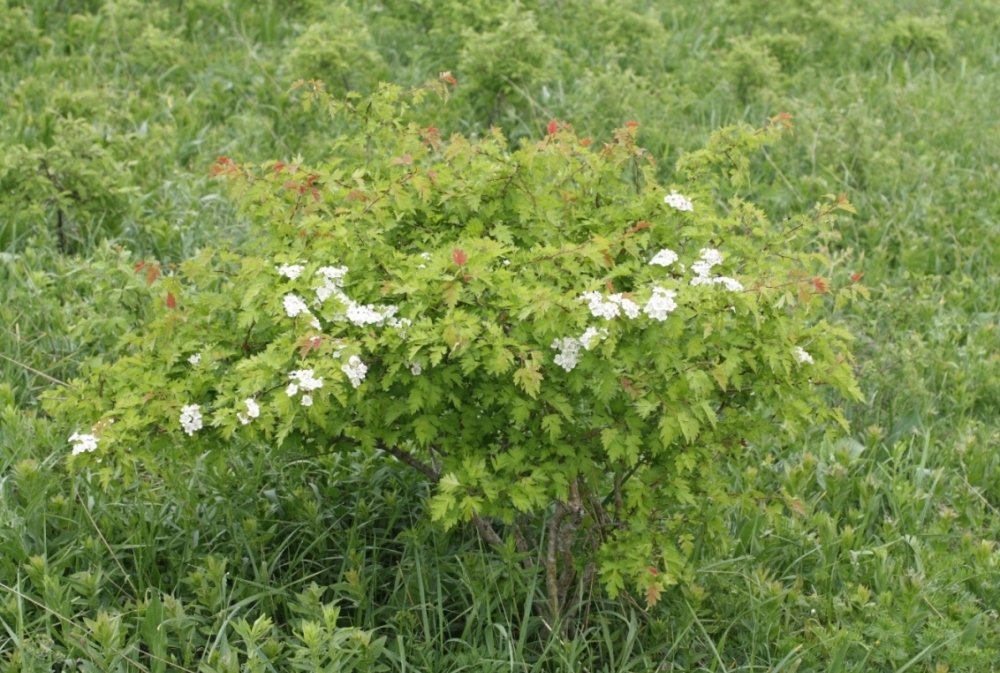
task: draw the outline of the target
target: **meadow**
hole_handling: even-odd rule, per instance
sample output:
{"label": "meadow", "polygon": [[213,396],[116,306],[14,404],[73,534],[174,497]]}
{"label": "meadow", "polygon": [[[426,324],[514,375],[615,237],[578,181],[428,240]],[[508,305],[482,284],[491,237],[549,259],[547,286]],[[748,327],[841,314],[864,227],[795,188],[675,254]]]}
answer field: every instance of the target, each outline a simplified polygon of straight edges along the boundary
{"label": "meadow", "polygon": [[[1000,256],[1000,5],[990,0],[781,1],[713,0],[695,4],[658,0],[349,0],[0,0],[0,626],[0,669],[15,671],[717,671],[721,672],[986,671],[1000,670],[1000,275],[992,268]],[[719,469],[733,498],[725,514],[725,541],[690,551],[690,571],[653,604],[628,589],[612,599],[599,583],[578,586],[572,628],[552,628],[541,609],[547,580],[514,544],[490,545],[471,524],[446,528],[431,518],[428,479],[375,449],[320,451],[313,447],[237,441],[129,480],[112,465],[69,464],[71,422],[42,408],[42,401],[118,352],[125,338],[163,307],[136,286],[136,274],[154,260],[167,272],[207,247],[247,247],[254,225],[212,173],[221,155],[239,164],[318,163],[335,151],[345,123],[303,103],[297,80],[321,79],[333,96],[373,92],[381,81],[415,87],[446,72],[455,78],[448,100],[430,97],[406,113],[417,124],[477,138],[498,127],[513,148],[545,137],[554,119],[601,144],[632,120],[663,184],[675,179],[678,159],[703,147],[716,129],[743,122],[758,127],[787,112],[795,130],[751,155],[745,195],[777,223],[806,214],[829,194],[845,194],[855,208],[802,244],[828,260],[818,272],[832,287],[865,286],[867,298],[825,303],[825,319],[850,331],[861,400],[844,402],[849,431],[834,439],[817,428],[789,440],[751,443]]]}

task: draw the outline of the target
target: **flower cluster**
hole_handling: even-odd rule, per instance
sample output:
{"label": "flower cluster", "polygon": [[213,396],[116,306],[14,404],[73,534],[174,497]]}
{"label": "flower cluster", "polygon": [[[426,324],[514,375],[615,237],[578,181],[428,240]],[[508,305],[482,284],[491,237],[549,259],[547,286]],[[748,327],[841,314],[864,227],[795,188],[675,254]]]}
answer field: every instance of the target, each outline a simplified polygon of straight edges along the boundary
{"label": "flower cluster", "polygon": [[344,285],[344,277],[348,271],[347,266],[338,267],[326,266],[318,269],[316,273],[324,278],[324,285],[316,289],[317,298],[320,303],[324,302],[331,296],[335,295],[345,303],[349,301],[340,288]]}
{"label": "flower cluster", "polygon": [[672,193],[664,198],[664,202],[668,205],[678,210],[685,211],[693,211],[693,205],[692,201],[673,190]]}
{"label": "flower cluster", "polygon": [[717,284],[722,284],[729,290],[735,292],[741,291],[745,288],[738,280],[724,276],[710,276],[712,268],[722,263],[723,259],[720,251],[712,248],[705,248],[700,251],[701,259],[690,266],[696,275],[690,282],[692,286]]}
{"label": "flower cluster", "polygon": [[604,317],[607,321],[618,317],[623,311],[628,318],[635,319],[640,315],[640,306],[620,293],[610,295],[606,300],[597,292],[589,292],[581,295],[580,299],[588,302],[588,307],[594,317]]}
{"label": "flower cluster", "polygon": [[355,325],[361,327],[368,325],[376,325],[381,326],[387,324],[391,327],[398,328],[407,327],[413,323],[408,319],[395,317],[398,312],[398,307],[393,305],[381,307],[370,304],[358,304],[343,292],[344,278],[349,269],[345,266],[337,267],[328,266],[319,268],[316,273],[324,278],[324,284],[316,289],[317,301],[322,304],[333,296],[347,308],[343,314],[338,314],[337,319],[345,319]]}
{"label": "flower cluster", "polygon": [[289,293],[284,296],[283,303],[285,311],[288,317],[294,318],[302,314],[309,314],[311,313],[305,301],[300,297],[294,294]]}
{"label": "flower cluster", "polygon": [[650,265],[669,266],[678,260],[678,254],[672,250],[666,249],[661,249],[649,262]]}
{"label": "flower cluster", "polygon": [[199,352],[189,357],[188,361],[191,365],[196,366],[200,364],[202,356]]}
{"label": "flower cluster", "polygon": [[185,432],[190,436],[203,427],[203,420],[199,404],[187,405],[182,408],[179,421]]}
{"label": "flower cluster", "polygon": [[259,417],[260,413],[260,408],[256,401],[252,398],[246,398],[245,403],[248,412],[245,414],[237,412],[237,416],[243,425],[247,425],[254,419]]}
{"label": "flower cluster", "polygon": [[554,358],[555,363],[564,369],[568,372],[573,370],[578,363],[580,358],[580,353],[581,341],[571,337],[567,337],[562,339],[555,339],[550,347],[560,352]]}
{"label": "flower cluster", "polygon": [[277,271],[280,275],[293,280],[299,278],[305,268],[304,265],[298,264],[291,265],[287,264],[283,264],[275,267]]}
{"label": "flower cluster", "polygon": [[811,355],[806,351],[802,347],[796,346],[793,352],[798,362],[804,364],[814,364],[814,361]]}
{"label": "flower cluster", "polygon": [[643,309],[644,313],[651,318],[658,321],[665,321],[669,313],[675,310],[677,306],[675,299],[677,292],[657,286],[653,288],[653,293]]}
{"label": "flower cluster", "polygon": [[290,397],[294,397],[301,390],[303,394],[300,401],[303,406],[311,406],[313,403],[313,398],[309,393],[323,387],[323,378],[315,378],[314,370],[310,369],[292,371],[287,377],[293,382],[286,387],[286,394]]}
{"label": "flower cluster", "polygon": [[73,446],[72,451],[72,455],[78,455],[84,452],[91,452],[96,450],[98,439],[94,434],[84,433],[85,434],[75,433],[68,440]]}
{"label": "flower cluster", "polygon": [[365,377],[367,372],[367,367],[358,356],[355,355],[350,357],[347,363],[340,368],[349,378],[353,387],[356,388],[361,384]]}
{"label": "flower cluster", "polygon": [[579,338],[568,337],[555,339],[551,346],[555,350],[559,351],[553,361],[568,372],[573,370],[579,362],[581,353],[580,352],[581,347],[589,351],[600,341],[606,339],[609,335],[608,329],[602,328],[588,327]]}
{"label": "flower cluster", "polygon": [[288,317],[294,318],[301,314],[312,316],[310,324],[314,329],[321,330],[322,327],[318,319],[312,315],[304,300],[299,296],[290,293],[285,296],[283,300],[284,308]]}
{"label": "flower cluster", "polygon": [[410,369],[412,375],[417,376],[421,374],[423,370],[422,365],[419,361],[416,361],[411,364]]}

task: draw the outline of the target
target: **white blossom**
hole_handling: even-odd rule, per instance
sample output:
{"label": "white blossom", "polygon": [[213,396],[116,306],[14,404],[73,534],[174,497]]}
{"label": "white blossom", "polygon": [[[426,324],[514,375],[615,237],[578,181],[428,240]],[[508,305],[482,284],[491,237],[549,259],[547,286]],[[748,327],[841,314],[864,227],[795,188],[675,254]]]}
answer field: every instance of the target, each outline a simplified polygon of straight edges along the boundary
{"label": "white blossom", "polygon": [[677,306],[675,299],[676,295],[676,291],[666,289],[658,286],[653,288],[653,294],[646,304],[643,310],[646,315],[653,319],[661,322],[666,320],[669,313],[675,310]]}
{"label": "white blossom", "polygon": [[555,339],[551,347],[559,352],[554,359],[555,363],[567,371],[572,371],[578,363],[580,358],[580,350],[581,344],[580,340],[570,337],[560,339]]}
{"label": "white blossom", "polygon": [[729,290],[733,292],[739,292],[744,290],[744,286],[738,281],[732,278],[721,276],[717,276],[711,280],[715,284],[722,284]]}
{"label": "white blossom", "polygon": [[313,402],[312,396],[308,394],[303,394],[300,400],[302,406],[308,407],[312,406]]}
{"label": "white blossom", "polygon": [[313,317],[309,324],[315,329],[317,330],[321,330],[322,328],[321,324],[317,318]]}
{"label": "white blossom", "polygon": [[588,327],[579,339],[580,344],[587,350],[591,350],[596,344],[595,339],[598,341],[606,339],[609,334],[608,330],[605,328],[598,329],[593,327]]}
{"label": "white blossom", "polygon": [[355,355],[350,357],[347,363],[340,368],[349,378],[353,387],[357,388],[364,379],[367,372],[367,367],[358,356]]}
{"label": "white blossom", "polygon": [[672,250],[666,249],[661,249],[649,262],[650,265],[669,266],[678,260],[678,254]]}
{"label": "white blossom", "polygon": [[723,258],[722,254],[719,250],[712,248],[704,248],[700,250],[701,259],[709,264],[710,268],[718,265],[723,262]]}
{"label": "white blossom", "polygon": [[722,253],[715,248],[704,248],[700,251],[701,259],[690,266],[695,275],[689,283],[693,286],[719,284],[723,285],[729,290],[734,292],[741,291],[745,288],[738,280],[724,276],[711,276],[711,269],[723,262]]}
{"label": "white blossom", "polygon": [[588,302],[588,307],[594,317],[602,317],[609,321],[619,316],[622,311],[628,317],[633,319],[639,316],[640,306],[620,293],[612,294],[605,300],[599,292],[589,292],[581,295],[580,299]]}
{"label": "white blossom", "polygon": [[189,357],[188,360],[191,365],[196,366],[200,364],[202,356],[199,352]]}
{"label": "white blossom", "polygon": [[245,414],[237,412],[237,416],[243,425],[247,425],[255,418],[259,417],[260,413],[260,407],[253,398],[246,398],[245,403],[248,412]]}
{"label": "white blossom", "polygon": [[610,300],[618,302],[628,318],[633,319],[637,318],[640,313],[640,306],[636,303],[627,298],[625,298],[620,294],[609,296]]}
{"label": "white blossom", "polygon": [[415,376],[419,376],[422,372],[422,364],[418,361],[416,361],[411,364],[410,369],[411,373]]}
{"label": "white blossom", "polygon": [[72,455],[78,455],[84,452],[91,452],[97,449],[98,437],[89,433],[80,434],[75,432],[68,440],[73,446],[72,451]]}
{"label": "white blossom", "polygon": [[310,314],[308,307],[302,298],[294,294],[286,294],[283,300],[284,309],[288,317],[294,318],[301,314]]}
{"label": "white blossom", "polygon": [[290,397],[294,397],[298,393],[299,389],[298,385],[295,383],[290,383],[286,389],[286,395]]}
{"label": "white blossom", "polygon": [[672,193],[664,198],[664,202],[668,205],[678,210],[685,211],[693,211],[693,205],[692,201],[673,190]]}
{"label": "white blossom", "polygon": [[328,266],[317,269],[316,273],[324,277],[329,282],[339,287],[343,285],[343,279],[349,269],[345,266],[338,267]]}
{"label": "white blossom", "polygon": [[[322,388],[323,382],[322,378],[315,378],[315,374],[313,369],[295,370],[289,374],[288,378],[293,381],[297,381],[297,384],[291,383],[286,391],[291,396],[297,393],[299,389],[310,392]],[[294,385],[295,391],[291,390]]]}
{"label": "white blossom", "polygon": [[344,277],[349,269],[345,266],[337,267],[328,266],[317,269],[316,274],[324,278],[324,285],[315,289],[319,303],[323,303],[332,296],[336,296],[344,303],[348,303],[349,300],[340,289],[344,283]]}
{"label": "white blossom", "polygon": [[802,348],[803,347],[796,346],[793,352],[796,358],[799,363],[808,364],[814,364],[814,361],[811,355]]}
{"label": "white blossom", "polygon": [[287,264],[283,264],[275,267],[279,275],[295,280],[301,275],[305,268],[302,264],[297,264],[291,265]]}
{"label": "white blossom", "polygon": [[194,404],[192,405],[187,405],[182,408],[179,421],[185,432],[190,436],[203,427],[203,420],[199,405]]}

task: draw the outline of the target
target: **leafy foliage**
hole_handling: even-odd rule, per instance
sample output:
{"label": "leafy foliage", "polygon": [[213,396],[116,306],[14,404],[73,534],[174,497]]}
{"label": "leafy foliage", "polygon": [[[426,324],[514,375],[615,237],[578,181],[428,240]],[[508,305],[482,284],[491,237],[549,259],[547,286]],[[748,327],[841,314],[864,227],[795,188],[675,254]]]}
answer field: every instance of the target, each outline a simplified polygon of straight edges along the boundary
{"label": "leafy foliage", "polygon": [[[223,158],[217,166],[257,227],[245,253],[207,248],[165,278],[136,263],[132,288],[147,284],[155,311],[119,344],[118,355],[90,368],[48,411],[70,416],[99,440],[97,452],[76,461],[115,458],[98,472],[110,480],[123,463],[131,474],[178,446],[223,445],[234,434],[318,450],[381,449],[418,464],[440,484],[430,511],[446,524],[493,518],[513,526],[517,515],[539,515],[557,503],[548,534],[549,599],[557,616],[571,574],[570,538],[585,518],[602,541],[598,572],[613,597],[629,582],[647,592],[649,603],[681,577],[695,548],[723,534],[722,512],[730,500],[715,467],[748,443],[844,418],[826,407],[820,385],[857,396],[844,344],[848,334],[808,315],[829,289],[825,280],[808,274],[809,254],[796,253],[790,241],[851,206],[842,198],[777,228],[755,207],[734,196],[725,215],[711,207],[713,189],[744,180],[747,154],[777,137],[785,118],[760,131],[737,127],[721,130],[705,149],[682,160],[683,188],[696,205],[658,185],[650,155],[635,144],[635,123],[598,149],[554,121],[546,139],[511,152],[499,131],[476,141],[401,122],[402,92],[387,85],[369,100],[342,103],[315,86],[305,99],[352,117],[356,129],[335,141],[332,161],[318,167],[273,163],[254,173]],[[563,579],[557,580],[557,536],[563,558]]]}

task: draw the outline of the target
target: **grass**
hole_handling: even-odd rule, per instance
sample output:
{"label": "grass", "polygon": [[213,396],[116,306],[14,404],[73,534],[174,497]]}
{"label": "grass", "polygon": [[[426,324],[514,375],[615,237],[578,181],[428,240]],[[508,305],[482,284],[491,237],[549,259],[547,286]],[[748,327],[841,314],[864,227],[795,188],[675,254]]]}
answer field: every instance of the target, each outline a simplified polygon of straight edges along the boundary
{"label": "grass", "polygon": [[[990,113],[1000,101],[1000,9],[987,1],[770,3],[528,2],[508,17],[505,3],[351,2],[344,11],[327,2],[9,1],[0,6],[0,260],[0,665],[9,670],[264,670],[267,658],[278,669],[436,671],[987,671],[1000,659],[998,537],[1000,367],[998,249],[1000,131]],[[825,272],[838,285],[859,271],[873,300],[836,311],[858,337],[856,353],[866,401],[849,409],[853,438],[832,446],[808,434],[792,445],[755,447],[728,474],[736,500],[725,551],[703,560],[694,580],[671,590],[656,608],[585,592],[577,628],[563,637],[552,637],[533,605],[541,599],[539,575],[522,567],[518,554],[489,551],[470,530],[446,534],[426,522],[426,484],[378,455],[289,456],[273,447],[237,446],[124,490],[65,468],[68,428],[36,411],[37,394],[72,378],[80,364],[105,352],[149,310],[119,295],[107,261],[122,245],[138,258],[179,261],[210,241],[240,241],[245,225],[206,174],[218,154],[252,162],[321,157],[336,129],[320,115],[302,111],[288,87],[295,78],[316,76],[365,89],[381,78],[411,84],[452,70],[462,84],[449,104],[426,104],[413,115],[448,132],[476,133],[496,123],[514,140],[538,137],[552,117],[600,140],[634,117],[666,180],[679,153],[698,147],[717,126],[789,111],[795,117],[796,135],[755,160],[752,197],[778,219],[808,207],[825,193],[847,192],[859,215],[815,243],[835,261]],[[336,48],[302,37],[323,21],[339,30]],[[301,620],[316,622],[318,645],[305,640]],[[497,55],[480,64],[477,48]],[[262,614],[273,623],[253,630]]]}

